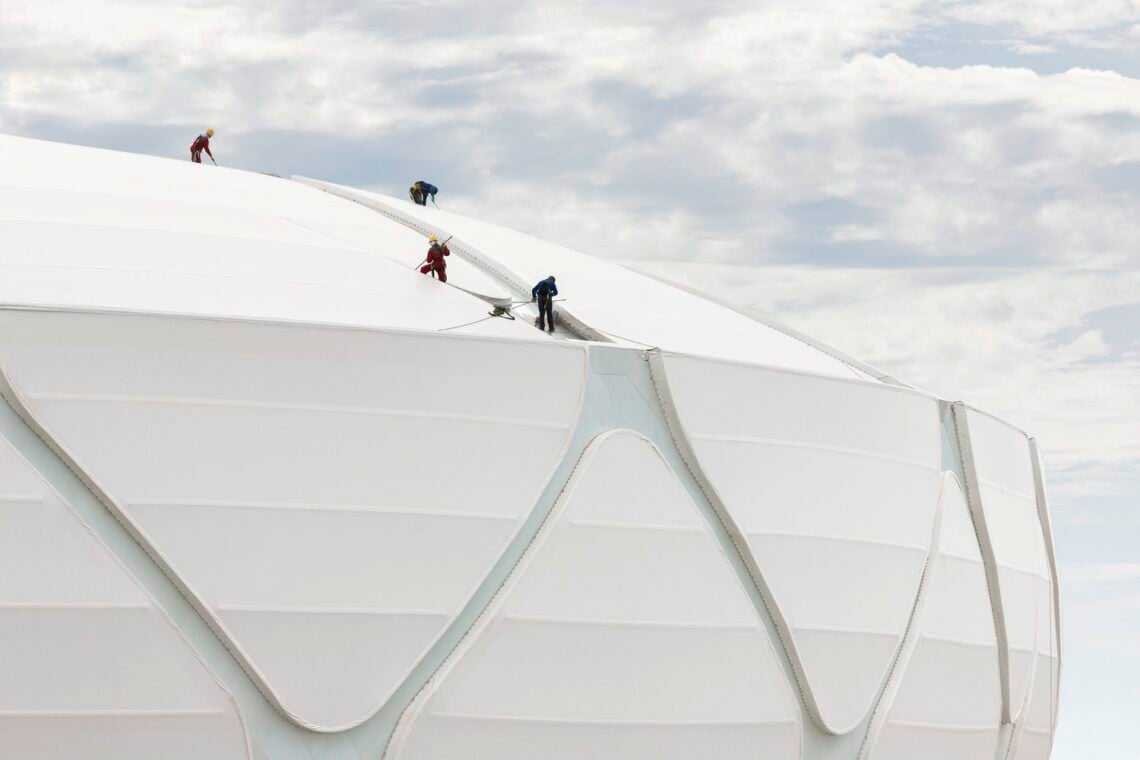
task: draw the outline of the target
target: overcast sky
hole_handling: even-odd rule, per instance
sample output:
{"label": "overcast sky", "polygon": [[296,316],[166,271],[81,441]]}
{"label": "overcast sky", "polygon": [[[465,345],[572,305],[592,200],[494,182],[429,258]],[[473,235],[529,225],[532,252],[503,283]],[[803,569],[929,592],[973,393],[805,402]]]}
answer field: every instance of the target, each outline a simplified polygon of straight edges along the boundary
{"label": "overcast sky", "polygon": [[439,204],[686,282],[764,311],[945,398],[969,400],[1036,433],[1047,454],[1065,606],[1065,669],[1056,760],[1140,760],[1140,87],[1140,3],[1135,0],[1001,0],[931,3],[906,0],[695,2],[691,0],[421,1],[281,0],[179,3],[156,0],[0,0],[0,132],[183,158],[193,137],[209,125],[219,130],[212,144],[221,164],[284,174],[298,173],[400,194],[413,179],[440,185]]}

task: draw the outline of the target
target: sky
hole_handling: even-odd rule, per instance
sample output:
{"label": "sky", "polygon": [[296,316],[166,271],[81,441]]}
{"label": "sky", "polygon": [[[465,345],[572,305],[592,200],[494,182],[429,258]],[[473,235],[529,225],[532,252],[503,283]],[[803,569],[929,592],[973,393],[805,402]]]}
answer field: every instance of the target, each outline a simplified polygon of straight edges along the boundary
{"label": "sky", "polygon": [[192,137],[212,125],[220,164],[286,175],[301,174],[398,194],[417,178],[439,185],[441,207],[493,221],[690,285],[766,313],[946,399],[965,399],[1035,433],[1045,451],[1063,595],[1064,669],[1055,760],[1140,760],[1140,0],[862,0],[824,1],[560,0],[272,0],[186,3],[163,0],[0,0],[0,132],[182,158]]}

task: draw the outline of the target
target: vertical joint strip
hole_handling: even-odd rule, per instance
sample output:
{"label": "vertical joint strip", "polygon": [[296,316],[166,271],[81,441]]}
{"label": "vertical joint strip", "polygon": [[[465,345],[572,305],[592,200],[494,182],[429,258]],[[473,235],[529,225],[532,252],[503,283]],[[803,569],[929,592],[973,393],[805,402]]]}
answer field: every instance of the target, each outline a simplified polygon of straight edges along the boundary
{"label": "vertical joint strip", "polygon": [[[369,209],[403,226],[426,236],[433,233],[442,236],[454,237],[445,229],[424,223],[385,204],[365,197],[349,188],[344,188],[317,180],[295,175],[292,180]],[[521,277],[469,244],[456,240],[450,244],[455,254],[489,276],[501,283],[516,295],[525,298],[530,296],[529,288]],[[581,339],[607,343],[613,342],[610,338],[587,324],[565,309],[559,308],[561,323],[576,336]]]}
{"label": "vertical joint strip", "polygon": [[892,663],[883,687],[877,698],[857,758],[861,760],[870,760],[895,699],[900,689],[919,639],[926,607],[937,566],[942,554],[941,548],[943,517],[948,489],[954,478],[950,473],[943,473],[939,497],[936,505],[929,546],[915,598],[896,656]]}
{"label": "vertical joint strip", "polygon": [[0,362],[0,398],[109,513],[161,572],[213,634],[265,700],[280,716],[302,728],[317,732],[326,730],[310,724],[291,712],[281,701],[262,675],[244,653],[232,640],[206,604],[183,580],[165,558],[149,541],[130,517],[95,478],[83,468],[40,420],[10,378]]}
{"label": "vertical joint strip", "polygon": [[967,415],[967,406],[961,401],[951,402],[951,410],[960,457],[968,506],[982,558],[990,600],[997,646],[1001,697],[1001,722],[1007,725],[1011,720],[1011,701],[1009,677],[1009,655],[1008,640],[1002,602],[996,558],[981,499],[978,476],[971,443]]}
{"label": "vertical joint strip", "polygon": [[742,562],[764,606],[764,612],[772,622],[778,637],[778,643],[790,666],[792,680],[795,684],[805,710],[819,729],[829,734],[835,734],[834,730],[828,726],[807,680],[805,667],[792,639],[790,626],[776,602],[773,594],[748,547],[746,537],[731,516],[715,488],[705,474],[682,426],[669,386],[664,356],[660,349],[654,348],[645,352],[652,382],[672,440],[683,462],[715,514],[731,543],[733,551]]}
{"label": "vertical joint strip", "polygon": [[[1029,441],[1035,488],[1036,505],[1051,576],[1052,624],[1051,632],[1056,649],[1058,678],[1061,670],[1061,626],[1059,576],[1045,484],[1042,455],[1036,439],[1030,436]],[[1055,730],[1057,721],[1058,695],[1054,693],[1054,680],[1050,672],[1050,694],[1051,728]],[[1049,656],[1052,657],[1052,647]]]}

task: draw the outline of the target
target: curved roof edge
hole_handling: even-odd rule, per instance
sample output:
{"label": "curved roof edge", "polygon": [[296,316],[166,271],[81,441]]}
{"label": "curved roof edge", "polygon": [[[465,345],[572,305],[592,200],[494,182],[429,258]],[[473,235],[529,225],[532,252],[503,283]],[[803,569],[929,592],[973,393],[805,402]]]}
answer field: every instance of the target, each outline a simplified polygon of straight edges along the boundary
{"label": "curved roof edge", "polygon": [[806,344],[842,362],[855,370],[883,383],[914,390],[918,389],[875,367],[859,360],[821,341],[803,333],[783,323],[771,316],[758,311],[730,303],[691,286],[682,284],[661,276],[643,271],[627,265],[621,264],[625,268],[683,291],[749,318]]}

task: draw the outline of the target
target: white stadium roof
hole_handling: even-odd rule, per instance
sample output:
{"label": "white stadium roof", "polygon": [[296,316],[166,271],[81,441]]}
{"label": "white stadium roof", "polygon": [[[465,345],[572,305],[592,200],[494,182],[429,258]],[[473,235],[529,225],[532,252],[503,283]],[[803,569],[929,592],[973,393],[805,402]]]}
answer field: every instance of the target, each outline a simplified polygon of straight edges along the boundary
{"label": "white stadium roof", "polygon": [[[913,389],[804,335],[619,266],[478,220],[341,185],[0,136],[0,757],[384,759],[760,758],[834,760],[1046,760],[1056,725],[1060,614],[1042,461],[1033,438],[991,415]],[[534,328],[529,287],[553,273],[564,296],[553,336]],[[417,272],[429,232],[452,238],[447,285]],[[488,312],[512,299],[511,319]]]}

